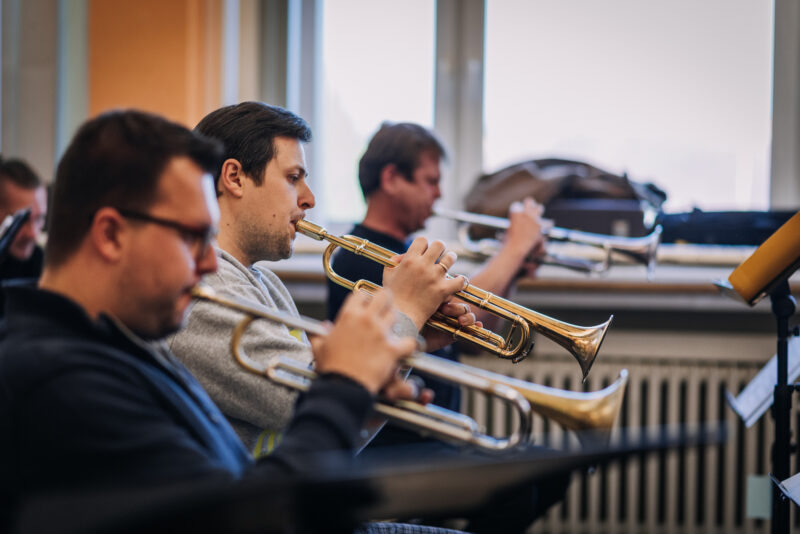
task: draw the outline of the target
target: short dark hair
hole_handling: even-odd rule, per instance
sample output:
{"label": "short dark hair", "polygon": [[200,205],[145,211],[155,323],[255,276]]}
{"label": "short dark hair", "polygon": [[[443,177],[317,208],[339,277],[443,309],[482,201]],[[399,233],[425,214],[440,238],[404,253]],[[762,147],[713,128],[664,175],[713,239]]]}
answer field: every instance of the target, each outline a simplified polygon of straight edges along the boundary
{"label": "short dark hair", "polygon": [[380,188],[380,174],[386,165],[393,164],[406,179],[411,181],[414,169],[418,166],[420,154],[427,151],[435,152],[440,158],[446,158],[446,152],[442,144],[431,131],[417,124],[411,123],[396,123],[384,122],[370,141],[366,150],[359,162],[359,182],[365,199],[373,192]]}
{"label": "short dark hair", "polygon": [[[312,137],[311,129],[304,119],[285,109],[260,102],[249,101],[234,105],[226,106],[208,114],[195,126],[195,131],[220,141],[224,147],[223,161],[230,158],[238,160],[244,173],[251,177],[256,185],[262,185],[266,165],[275,155],[274,138],[285,137],[299,140],[308,143]],[[214,175],[217,183],[221,172],[221,163]]]}
{"label": "short dark hair", "polygon": [[217,142],[207,139],[183,126],[151,113],[133,110],[114,110],[102,114],[84,123],[76,133],[58,165],[53,190],[49,229],[45,257],[46,265],[56,266],[68,258],[78,247],[88,231],[94,214],[105,205],[123,209],[144,210],[155,200],[158,182],[165,168],[174,157],[186,156],[207,172],[213,172],[220,164],[221,148]]}
{"label": "short dark hair", "polygon": [[0,156],[0,183],[8,181],[24,189],[36,189],[42,185],[42,180],[25,161],[15,158],[6,159]]}

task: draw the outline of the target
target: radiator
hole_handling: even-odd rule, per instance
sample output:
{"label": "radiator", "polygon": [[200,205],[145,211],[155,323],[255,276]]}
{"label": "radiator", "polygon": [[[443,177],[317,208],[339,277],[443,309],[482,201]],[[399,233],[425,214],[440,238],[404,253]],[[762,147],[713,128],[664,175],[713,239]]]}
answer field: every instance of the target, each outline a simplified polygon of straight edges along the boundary
{"label": "radiator", "polygon": [[[575,474],[566,498],[533,526],[530,533],[755,533],[769,531],[769,521],[745,518],[747,475],[770,472],[770,449],[773,438],[773,424],[769,412],[747,430],[725,401],[725,388],[737,394],[756,373],[764,362],[714,362],[617,358],[604,353],[592,370],[585,388],[597,390],[611,383],[624,366],[630,375],[626,396],[615,432],[623,425],[632,436],[644,426],[711,423],[725,421],[729,437],[724,444],[630,458],[601,467],[591,474]],[[525,360],[517,365],[491,357],[465,358],[464,362],[517,378],[563,389],[581,390],[579,367],[568,355]],[[495,435],[506,434],[513,423],[504,404],[465,390],[464,410]],[[539,417],[533,417],[533,435],[542,437],[535,443],[556,447],[574,437]],[[800,426],[800,410],[795,406],[793,412],[793,437]],[[793,510],[793,525],[798,526],[798,514]],[[798,471],[793,457],[792,474]]]}

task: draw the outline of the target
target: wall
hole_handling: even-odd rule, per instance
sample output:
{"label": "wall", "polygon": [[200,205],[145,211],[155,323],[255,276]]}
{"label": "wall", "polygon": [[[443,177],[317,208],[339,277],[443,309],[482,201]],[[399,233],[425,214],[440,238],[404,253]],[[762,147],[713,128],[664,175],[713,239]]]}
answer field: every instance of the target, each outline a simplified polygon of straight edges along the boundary
{"label": "wall", "polygon": [[89,112],[90,116],[111,108],[133,107],[152,111],[193,127],[206,113],[221,105],[221,73],[222,0],[139,0],[135,2],[117,2],[106,0],[90,0],[89,5]]}

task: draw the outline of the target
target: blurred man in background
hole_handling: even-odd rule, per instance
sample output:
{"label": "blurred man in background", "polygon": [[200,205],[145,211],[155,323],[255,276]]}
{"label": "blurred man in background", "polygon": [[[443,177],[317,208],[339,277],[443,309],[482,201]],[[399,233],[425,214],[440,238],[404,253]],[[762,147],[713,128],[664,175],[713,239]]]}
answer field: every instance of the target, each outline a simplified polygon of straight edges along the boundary
{"label": "blurred man in background", "polygon": [[[28,164],[19,159],[3,159],[0,155],[0,221],[22,209],[31,208],[31,214],[9,246],[7,253],[0,262],[0,282],[15,279],[35,279],[40,276],[43,264],[43,251],[38,241],[45,222],[47,206],[46,190],[41,180]],[[4,312],[4,298],[0,291],[0,318]]]}
{"label": "blurred man in background", "polygon": [[[433,213],[434,202],[441,197],[441,161],[446,158],[445,148],[432,131],[413,123],[384,123],[371,140],[359,163],[359,183],[367,205],[366,217],[348,233],[365,239],[398,253],[405,252],[411,234],[423,229],[427,220]],[[536,268],[525,261],[543,248],[540,220],[541,207],[529,198],[512,206],[510,216],[511,226],[506,233],[502,249],[470,277],[470,284],[499,295],[507,294],[520,271],[525,267],[530,275]],[[333,269],[343,277],[354,281],[364,279],[380,284],[384,272],[381,265],[363,257],[341,250],[334,256]],[[435,404],[456,411],[460,410],[460,389],[426,376],[425,383],[435,391]],[[418,435],[396,427],[385,428],[375,441],[374,445],[390,445],[423,441]],[[349,291],[328,280],[328,318],[334,318]],[[459,360],[455,347],[449,346],[435,354],[452,360]],[[491,322],[491,316],[476,307],[473,311],[480,322]]]}

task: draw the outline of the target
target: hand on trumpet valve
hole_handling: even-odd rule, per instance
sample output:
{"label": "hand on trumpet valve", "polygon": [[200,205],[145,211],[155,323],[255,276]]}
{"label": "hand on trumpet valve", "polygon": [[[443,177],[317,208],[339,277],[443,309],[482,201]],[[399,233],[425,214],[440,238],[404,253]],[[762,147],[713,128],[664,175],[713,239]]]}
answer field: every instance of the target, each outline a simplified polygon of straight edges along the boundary
{"label": "hand on trumpet valve", "polygon": [[467,282],[464,276],[449,277],[447,272],[455,262],[457,257],[453,251],[446,251],[444,242],[436,240],[429,243],[425,238],[419,237],[413,241],[405,254],[392,257],[392,261],[397,263],[396,267],[388,267],[383,270],[383,286],[391,290],[394,297],[395,307],[410,318],[420,330],[431,315],[452,295],[466,286]]}
{"label": "hand on trumpet valve", "polygon": [[392,327],[395,320],[392,297],[389,291],[381,290],[370,296],[361,292],[355,292],[348,296],[327,336],[318,336],[311,339],[316,371],[320,373],[334,373],[346,376],[358,382],[374,395],[386,388],[394,395],[411,395],[413,392],[395,383],[400,360],[409,355],[418,347],[415,338],[399,338],[393,332]]}
{"label": "hand on trumpet valve", "polygon": [[[453,297],[449,297],[437,310],[446,316],[454,318],[461,327],[474,326],[481,328],[483,327],[482,323],[476,319],[476,317],[469,305]],[[453,334],[446,332],[427,326],[425,326],[421,332],[426,344],[425,346],[427,351],[433,351],[453,343]]]}

